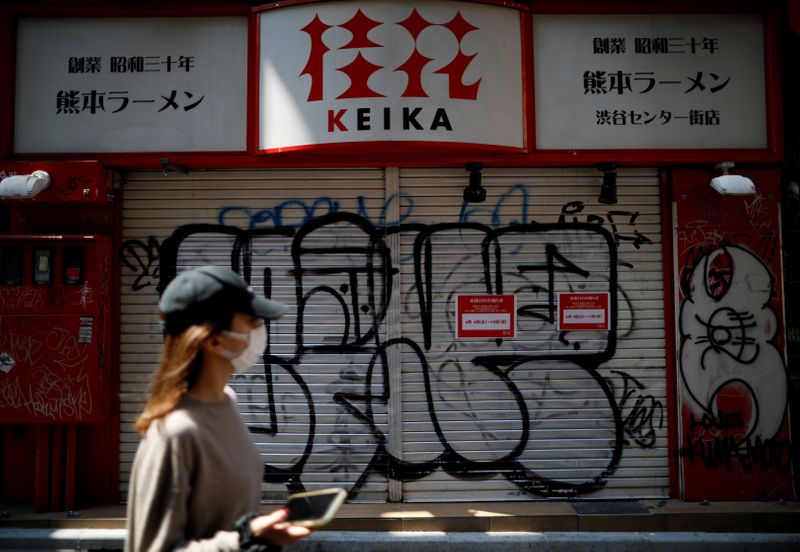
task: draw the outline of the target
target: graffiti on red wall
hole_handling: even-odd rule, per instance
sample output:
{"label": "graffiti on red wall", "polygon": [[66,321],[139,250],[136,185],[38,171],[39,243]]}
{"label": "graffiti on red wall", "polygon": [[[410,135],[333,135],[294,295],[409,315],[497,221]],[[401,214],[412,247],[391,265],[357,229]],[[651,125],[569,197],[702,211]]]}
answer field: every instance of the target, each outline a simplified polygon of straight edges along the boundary
{"label": "graffiti on red wall", "polygon": [[776,446],[772,439],[780,429],[786,413],[787,389],[786,370],[781,352],[775,345],[775,337],[780,327],[775,310],[769,305],[774,287],[774,280],[767,266],[756,255],[741,247],[729,245],[720,247],[702,258],[693,271],[688,282],[688,293],[681,306],[680,321],[681,340],[680,371],[685,393],[686,404],[691,412],[690,443],[683,453],[693,458],[699,457],[709,466],[725,465],[729,467],[733,458],[739,459],[747,466],[759,465],[787,468],[789,460],[788,444]]}
{"label": "graffiti on red wall", "polygon": [[734,198],[718,196],[704,181],[701,186],[689,177],[677,184],[676,195],[683,197],[677,202],[678,226],[677,238],[679,281],[679,395],[681,403],[681,446],[685,495],[687,499],[764,499],[791,498],[791,462],[787,415],[788,395],[787,370],[784,359],[777,202],[769,192],[770,179],[759,179],[759,195]]}

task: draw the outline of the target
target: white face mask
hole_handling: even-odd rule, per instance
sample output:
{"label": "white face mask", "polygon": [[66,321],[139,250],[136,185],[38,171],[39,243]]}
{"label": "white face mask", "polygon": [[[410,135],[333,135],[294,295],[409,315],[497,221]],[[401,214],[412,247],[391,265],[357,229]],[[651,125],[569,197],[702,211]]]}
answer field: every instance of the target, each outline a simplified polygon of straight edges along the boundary
{"label": "white face mask", "polygon": [[222,332],[222,334],[248,344],[246,348],[240,352],[235,352],[223,348],[221,353],[225,358],[229,359],[237,372],[242,372],[248,369],[260,358],[264,351],[267,343],[266,325],[262,325],[251,331],[250,335],[232,331],[228,331]]}

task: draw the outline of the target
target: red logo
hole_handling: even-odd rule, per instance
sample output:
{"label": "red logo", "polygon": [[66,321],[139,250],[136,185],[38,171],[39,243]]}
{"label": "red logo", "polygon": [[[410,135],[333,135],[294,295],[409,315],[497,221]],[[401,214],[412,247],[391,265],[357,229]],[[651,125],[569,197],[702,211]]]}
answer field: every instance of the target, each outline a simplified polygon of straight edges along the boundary
{"label": "red logo", "polygon": [[[355,58],[348,64],[334,69],[345,74],[350,79],[350,86],[335,99],[346,99],[386,97],[368,86],[369,77],[379,70],[388,68],[370,62],[364,54],[374,49],[386,47],[368,38],[370,31],[383,25],[391,25],[408,34],[414,40],[414,50],[407,60],[390,70],[405,73],[407,77],[407,85],[401,96],[423,98],[429,97],[422,83],[422,71],[429,64],[439,61],[441,65],[432,72],[447,78],[449,98],[453,99],[476,100],[481,79],[469,84],[463,82],[464,73],[478,53],[467,55],[462,50],[462,42],[465,36],[479,28],[468,22],[459,11],[448,22],[438,23],[428,21],[414,8],[408,18],[395,23],[384,23],[371,19],[359,9],[349,20],[337,25],[331,25],[323,21],[318,14],[299,31],[309,34],[311,45],[308,60],[300,75],[308,75],[311,81],[307,101],[323,101],[325,56],[330,50],[323,37],[326,31],[335,27],[349,31],[351,39],[336,50],[357,50]],[[418,40],[422,32],[429,27],[440,27],[449,31],[457,41],[458,49],[454,57],[445,61],[429,58],[418,51]],[[329,126],[337,124],[329,121]]]}

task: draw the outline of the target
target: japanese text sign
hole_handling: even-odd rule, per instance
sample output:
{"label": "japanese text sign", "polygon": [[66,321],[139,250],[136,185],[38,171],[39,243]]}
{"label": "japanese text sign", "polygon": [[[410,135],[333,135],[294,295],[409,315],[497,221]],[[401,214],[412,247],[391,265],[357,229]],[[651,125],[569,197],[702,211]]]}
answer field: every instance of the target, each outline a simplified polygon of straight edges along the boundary
{"label": "japanese text sign", "polygon": [[268,151],[350,142],[417,141],[484,145],[518,149],[524,147],[521,42],[521,24],[519,10],[477,3],[450,1],[407,2],[378,0],[369,2],[321,2],[266,10],[260,14],[260,149]]}
{"label": "japanese text sign", "polygon": [[767,148],[767,138],[763,21],[758,14],[719,14],[711,15],[534,15],[534,42],[536,147],[540,149],[710,148]]}
{"label": "japanese text sign", "polygon": [[610,316],[609,293],[558,293],[558,331],[585,330],[601,330],[608,331],[610,327]]}
{"label": "japanese text sign", "polygon": [[507,338],[513,338],[516,334],[516,297],[512,295],[468,295],[457,294],[456,299],[456,339]]}
{"label": "japanese text sign", "polygon": [[15,122],[15,151],[19,153],[195,151],[241,151],[246,149],[247,23],[246,17],[221,17],[217,18],[63,18],[59,19],[21,18],[18,27]]}

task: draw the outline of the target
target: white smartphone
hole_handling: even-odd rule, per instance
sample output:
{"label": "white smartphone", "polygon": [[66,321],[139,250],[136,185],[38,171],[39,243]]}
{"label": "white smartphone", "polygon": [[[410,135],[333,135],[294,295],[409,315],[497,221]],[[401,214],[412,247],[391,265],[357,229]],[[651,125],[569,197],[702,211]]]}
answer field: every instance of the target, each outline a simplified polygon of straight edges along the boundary
{"label": "white smartphone", "polygon": [[343,503],[347,495],[347,491],[341,488],[330,488],[321,490],[298,493],[290,495],[286,507],[289,513],[286,522],[296,525],[314,528],[323,526],[331,521],[339,508]]}

